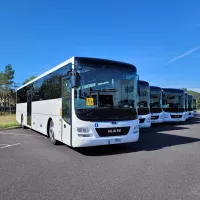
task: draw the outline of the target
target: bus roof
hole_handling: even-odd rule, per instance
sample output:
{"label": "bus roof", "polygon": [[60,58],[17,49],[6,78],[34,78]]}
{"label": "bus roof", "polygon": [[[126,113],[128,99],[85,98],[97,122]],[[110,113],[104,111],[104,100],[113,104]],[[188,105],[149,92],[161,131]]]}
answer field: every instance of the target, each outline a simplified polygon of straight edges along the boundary
{"label": "bus roof", "polygon": [[139,80],[139,84],[143,86],[149,86],[149,83],[147,81]]}
{"label": "bus roof", "polygon": [[80,63],[84,65],[84,64],[87,65],[87,64],[90,65],[90,64],[93,65],[91,64],[98,65],[104,65],[112,67],[113,65],[113,67],[120,66],[126,66],[133,69],[136,73],[137,70],[135,66],[131,64],[123,62],[111,60],[99,58],[82,57],[81,57],[75,57],[75,63],[78,63],[76,64]]}
{"label": "bus roof", "polygon": [[168,92],[177,93],[184,93],[184,90],[172,88],[162,88],[164,92]]}
{"label": "bus roof", "polygon": [[135,66],[131,64],[123,62],[111,60],[103,59],[99,58],[81,57],[71,57],[71,58],[65,61],[53,68],[45,72],[39,76],[34,79],[23,85],[16,90],[18,90],[28,85],[45,76],[62,67],[68,64],[69,63],[74,63],[74,60],[78,65],[79,63],[83,64],[87,64],[102,65],[106,65],[111,67],[121,66],[123,65],[129,67],[133,69],[133,71],[137,72],[137,70]]}
{"label": "bus roof", "polygon": [[162,91],[162,88],[157,86],[150,86],[150,90],[158,91]]}

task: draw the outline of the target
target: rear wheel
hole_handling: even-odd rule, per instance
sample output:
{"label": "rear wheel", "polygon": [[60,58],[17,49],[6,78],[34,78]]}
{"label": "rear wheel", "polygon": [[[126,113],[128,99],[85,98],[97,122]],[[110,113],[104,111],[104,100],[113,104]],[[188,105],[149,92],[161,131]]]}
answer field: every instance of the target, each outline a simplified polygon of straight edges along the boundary
{"label": "rear wheel", "polygon": [[55,138],[55,132],[53,120],[51,120],[49,126],[49,136],[52,143],[52,144],[56,145],[58,143],[56,139]]}

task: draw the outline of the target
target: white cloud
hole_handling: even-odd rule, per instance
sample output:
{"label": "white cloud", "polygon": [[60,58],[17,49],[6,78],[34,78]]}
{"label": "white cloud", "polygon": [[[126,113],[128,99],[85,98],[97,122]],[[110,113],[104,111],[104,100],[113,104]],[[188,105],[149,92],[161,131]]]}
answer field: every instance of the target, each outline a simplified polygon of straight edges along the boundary
{"label": "white cloud", "polygon": [[167,64],[169,64],[175,61],[185,57],[191,54],[200,49],[200,46],[198,46],[180,55],[175,57],[167,62]]}

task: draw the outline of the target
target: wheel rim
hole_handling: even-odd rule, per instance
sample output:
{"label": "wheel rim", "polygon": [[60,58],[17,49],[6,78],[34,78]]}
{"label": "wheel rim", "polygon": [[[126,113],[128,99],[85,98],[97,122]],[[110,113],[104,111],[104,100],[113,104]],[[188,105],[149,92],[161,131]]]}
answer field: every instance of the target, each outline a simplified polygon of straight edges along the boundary
{"label": "wheel rim", "polygon": [[54,140],[54,125],[52,120],[50,123],[49,132],[49,133],[51,140],[55,141]]}

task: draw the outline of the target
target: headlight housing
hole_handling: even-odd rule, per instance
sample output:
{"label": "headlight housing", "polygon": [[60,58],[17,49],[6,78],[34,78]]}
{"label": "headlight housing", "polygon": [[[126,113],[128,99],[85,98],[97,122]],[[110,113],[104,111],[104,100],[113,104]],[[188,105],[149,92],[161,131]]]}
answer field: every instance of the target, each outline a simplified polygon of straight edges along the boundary
{"label": "headlight housing", "polygon": [[91,130],[87,127],[77,127],[77,132],[80,133],[87,133]]}
{"label": "headlight housing", "polygon": [[134,125],[133,129],[133,133],[137,133],[139,130],[139,125]]}

